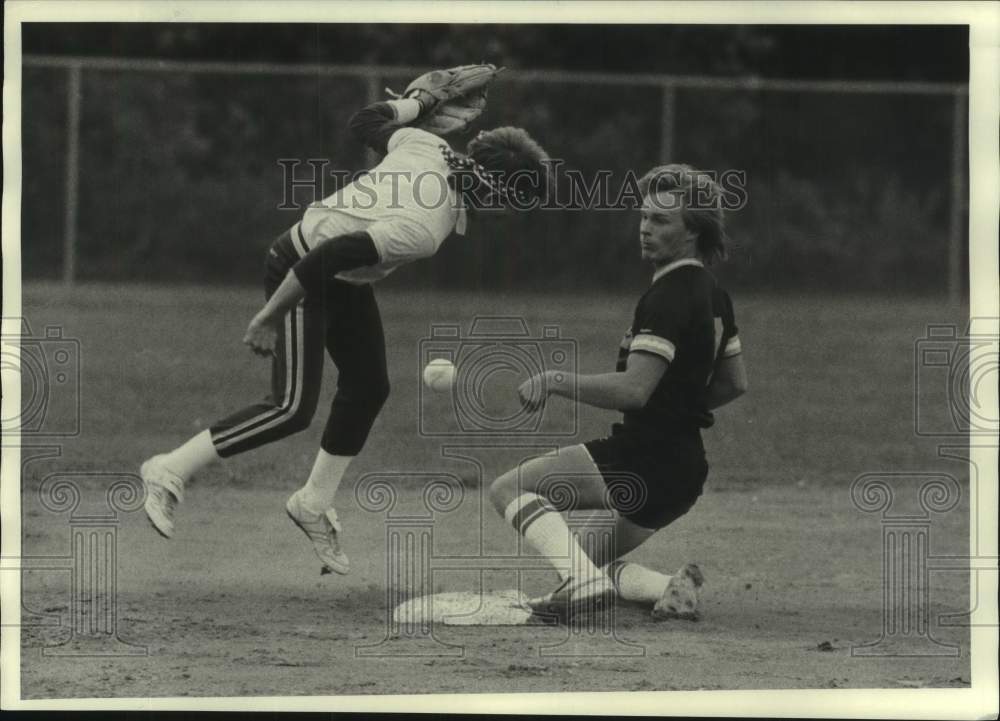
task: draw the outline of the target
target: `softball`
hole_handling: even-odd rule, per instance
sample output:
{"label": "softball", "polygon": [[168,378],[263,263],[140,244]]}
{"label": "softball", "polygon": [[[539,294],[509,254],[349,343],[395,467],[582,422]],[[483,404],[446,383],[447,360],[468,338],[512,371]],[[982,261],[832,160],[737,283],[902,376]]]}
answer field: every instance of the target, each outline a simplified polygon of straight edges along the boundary
{"label": "softball", "polygon": [[448,360],[442,358],[438,358],[430,361],[426,366],[423,372],[423,381],[426,387],[436,392],[444,392],[450,389],[454,382],[456,371],[454,364]]}

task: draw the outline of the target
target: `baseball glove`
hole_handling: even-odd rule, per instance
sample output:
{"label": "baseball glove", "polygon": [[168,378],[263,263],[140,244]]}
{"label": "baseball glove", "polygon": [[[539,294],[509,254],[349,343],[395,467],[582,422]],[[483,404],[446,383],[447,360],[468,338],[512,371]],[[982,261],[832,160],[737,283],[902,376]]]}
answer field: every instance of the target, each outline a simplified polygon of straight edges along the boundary
{"label": "baseball glove", "polygon": [[401,95],[387,88],[386,93],[395,98],[414,98],[421,104],[422,110],[417,126],[440,136],[464,130],[482,113],[486,106],[488,86],[503,69],[491,64],[457,66],[449,69],[431,71],[420,76],[410,83]]}

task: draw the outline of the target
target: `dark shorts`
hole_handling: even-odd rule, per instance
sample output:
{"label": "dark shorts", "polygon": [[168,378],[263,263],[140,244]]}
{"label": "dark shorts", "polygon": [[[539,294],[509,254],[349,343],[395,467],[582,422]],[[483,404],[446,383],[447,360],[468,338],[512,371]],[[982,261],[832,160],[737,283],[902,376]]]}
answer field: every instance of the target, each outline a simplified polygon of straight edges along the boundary
{"label": "dark shorts", "polygon": [[591,441],[584,444],[602,474],[613,507],[623,516],[640,526],[652,529],[662,528],[683,515],[692,507],[702,492],[708,469],[700,433],[696,431],[674,434],[659,440],[655,443],[641,440],[616,426],[611,436]]}

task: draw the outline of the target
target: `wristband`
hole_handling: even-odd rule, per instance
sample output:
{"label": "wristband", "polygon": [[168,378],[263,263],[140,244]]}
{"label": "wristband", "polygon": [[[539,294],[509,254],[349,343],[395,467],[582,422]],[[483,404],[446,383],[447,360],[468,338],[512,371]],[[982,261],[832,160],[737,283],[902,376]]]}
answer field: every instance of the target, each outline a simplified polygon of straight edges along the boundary
{"label": "wristband", "polygon": [[402,98],[404,99],[388,100],[387,104],[392,107],[398,123],[405,124],[417,119],[422,111],[422,106],[419,101],[413,98]]}

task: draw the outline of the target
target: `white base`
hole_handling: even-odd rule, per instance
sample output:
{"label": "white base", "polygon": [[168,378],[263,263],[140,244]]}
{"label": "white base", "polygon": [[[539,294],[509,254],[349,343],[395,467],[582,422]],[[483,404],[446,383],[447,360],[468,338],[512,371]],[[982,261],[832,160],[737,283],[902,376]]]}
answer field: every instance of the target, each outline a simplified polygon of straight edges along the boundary
{"label": "white base", "polygon": [[426,623],[437,623],[445,625],[490,626],[534,625],[549,623],[546,619],[535,618],[527,605],[527,596],[522,592],[513,590],[486,592],[453,592],[434,594],[411,599],[397,606],[393,614],[393,621],[402,625],[414,625]]}

